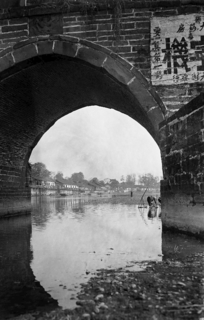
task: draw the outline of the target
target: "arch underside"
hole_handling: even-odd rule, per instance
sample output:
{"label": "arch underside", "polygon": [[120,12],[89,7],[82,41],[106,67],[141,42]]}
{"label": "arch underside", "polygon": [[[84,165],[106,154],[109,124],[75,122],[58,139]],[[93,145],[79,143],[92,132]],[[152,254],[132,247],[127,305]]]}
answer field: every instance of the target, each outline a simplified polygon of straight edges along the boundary
{"label": "arch underside", "polygon": [[[117,110],[134,115],[133,111],[135,101],[121,85],[116,83],[105,74],[101,74],[98,70],[82,62],[56,55],[54,56],[42,56],[34,65],[24,69],[1,81],[0,86],[1,126],[2,136],[9,137],[9,141],[8,146],[24,142],[21,147],[28,144],[27,139],[29,139],[29,147],[34,147],[35,143],[30,141],[36,139],[48,129],[51,124],[64,115],[85,106],[92,105],[99,105]],[[142,122],[144,116],[140,110],[137,111],[138,120]],[[18,142],[18,136],[21,141]],[[149,123],[150,131],[151,127]]]}
{"label": "arch underside", "polygon": [[159,123],[165,118],[165,109],[157,94],[142,75],[142,74],[126,61],[107,49],[77,38],[55,36],[46,38],[34,38],[17,44],[12,48],[7,49],[1,54],[0,61],[0,118],[1,122],[0,131],[0,215],[11,214],[29,210],[30,206],[30,190],[26,178],[27,163],[34,147],[45,132],[61,117],[83,107],[94,105],[115,109],[128,115],[145,127],[159,145],[158,131]]}
{"label": "arch underside", "polygon": [[2,124],[0,130],[0,165],[6,165],[23,166],[22,160],[28,159],[31,152],[40,138],[57,119],[84,106],[97,105],[114,109],[128,115],[145,127],[158,144],[158,125],[165,117],[165,108],[157,95],[141,74],[127,62],[115,54],[106,49],[91,43],[75,38],[61,39],[58,35],[57,39],[34,39],[16,44],[11,52],[6,51],[4,56],[0,57],[0,118]]}
{"label": "arch underside", "polygon": [[[28,157],[40,138],[56,120],[67,114],[85,106],[96,105],[114,109],[128,115],[137,121],[148,130],[155,140],[157,139],[157,134],[153,125],[132,93],[122,84],[112,78],[108,74],[80,60],[56,55],[45,55],[34,60],[34,64],[23,68],[2,80],[0,86],[1,134],[1,141],[0,146],[2,158],[0,163],[4,164],[4,160],[9,161],[22,166],[22,153]],[[4,156],[5,152],[12,157],[5,159]]]}
{"label": "arch underside", "polygon": [[[5,56],[0,57],[0,118],[1,122],[0,131],[0,168],[3,173],[0,177],[0,192],[2,196],[6,195],[6,200],[11,199],[16,192],[20,195],[20,187],[23,194],[26,186],[26,168],[28,160],[33,149],[44,133],[61,117],[86,106],[96,105],[108,108],[112,108],[131,117],[145,127],[159,145],[158,131],[159,123],[164,119],[165,109],[158,96],[140,73],[124,60],[108,50],[81,40],[72,39],[66,40],[57,38],[57,40],[44,40],[34,39],[30,42],[18,43],[10,52],[6,51]],[[26,188],[26,197],[28,192]]]}

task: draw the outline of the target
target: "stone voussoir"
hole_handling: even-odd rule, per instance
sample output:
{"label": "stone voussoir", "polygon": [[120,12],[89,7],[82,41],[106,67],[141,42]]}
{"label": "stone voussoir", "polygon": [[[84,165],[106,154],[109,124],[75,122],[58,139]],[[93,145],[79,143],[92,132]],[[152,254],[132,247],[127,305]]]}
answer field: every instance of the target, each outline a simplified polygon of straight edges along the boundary
{"label": "stone voussoir", "polygon": [[130,70],[127,70],[120,62],[113,59],[112,57],[108,56],[106,60],[103,65],[103,68],[110,74],[120,82],[127,85],[129,82],[133,77],[133,76]]}
{"label": "stone voussoir", "polygon": [[19,48],[13,51],[13,54],[15,63],[17,63],[26,60],[35,56],[37,56],[37,48],[35,44],[34,43],[30,43],[32,44],[29,44],[24,47]]}
{"label": "stone voussoir", "polygon": [[140,81],[140,82],[144,87],[148,89],[150,87],[150,83],[149,82],[141,73],[136,67],[133,67],[131,70],[131,71],[138,81]]}
{"label": "stone voussoir", "polygon": [[102,66],[104,61],[107,57],[108,56],[104,53],[97,50],[92,49],[94,48],[89,48],[84,46],[80,46],[76,57],[82,60],[89,62],[89,63],[98,67],[100,67]]}
{"label": "stone voussoir", "polygon": [[110,55],[113,59],[117,61],[127,69],[130,70],[133,68],[133,65],[129,62],[114,52],[111,51]]}
{"label": "stone voussoir", "polygon": [[157,104],[154,104],[156,105],[148,110],[148,114],[151,114],[151,118],[154,123],[155,121],[155,125],[158,125],[156,124],[164,120],[164,115],[162,118],[162,115]]}
{"label": "stone voussoir", "polygon": [[96,50],[101,51],[109,55],[111,54],[111,50],[107,48],[100,45],[101,44],[94,43],[90,41],[82,39],[80,39],[80,44],[81,44],[85,46],[90,47]]}
{"label": "stone voussoir", "polygon": [[6,48],[0,52],[0,58],[13,51],[13,48],[11,47],[7,47],[9,48]]}
{"label": "stone voussoir", "polygon": [[129,84],[129,88],[132,93],[136,96],[138,100],[141,104],[141,105],[145,106],[146,111],[153,107],[157,104],[156,102],[150,93],[145,87],[141,86],[141,84],[139,80],[135,77],[133,81]]}
{"label": "stone voussoir", "polygon": [[154,98],[158,105],[162,111],[162,112],[164,115],[165,117],[167,113],[167,109],[165,105],[155,90],[152,90],[152,86],[151,88],[150,86],[148,90]]}
{"label": "stone voussoir", "polygon": [[40,41],[36,44],[38,49],[38,55],[50,54],[53,53],[53,42],[55,41],[51,41],[47,40],[48,41]]}
{"label": "stone voussoir", "polygon": [[7,54],[1,58],[0,59],[0,72],[3,71],[8,68],[14,65],[15,64],[12,53],[9,53]]}
{"label": "stone voussoir", "polygon": [[67,41],[60,41],[56,40],[55,42],[54,40],[54,45],[53,52],[57,54],[65,55],[66,56],[75,57],[76,54],[78,49],[78,43],[75,43]]}

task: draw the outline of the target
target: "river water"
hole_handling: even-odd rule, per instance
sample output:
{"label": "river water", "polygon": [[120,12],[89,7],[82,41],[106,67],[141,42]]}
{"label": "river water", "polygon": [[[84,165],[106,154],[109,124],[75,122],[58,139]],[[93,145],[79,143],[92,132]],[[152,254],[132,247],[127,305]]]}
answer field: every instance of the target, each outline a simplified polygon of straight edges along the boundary
{"label": "river water", "polygon": [[[7,314],[16,314],[29,311],[33,307],[49,304],[59,305],[63,308],[74,308],[77,294],[81,288],[80,284],[86,283],[100,268],[124,268],[132,270],[139,270],[143,268],[146,261],[160,261],[162,257],[161,232],[161,221],[159,217],[159,208],[154,218],[148,217],[148,208],[138,208],[133,198],[119,199],[107,199],[73,198],[63,197],[59,198],[49,197],[34,197],[32,201],[33,207],[32,214],[16,218],[2,219],[0,225],[0,309]],[[22,299],[25,294],[26,302]]]}
{"label": "river water", "polygon": [[32,246],[34,255],[31,265],[31,267],[37,279],[41,284],[63,308],[75,306],[75,301],[69,299],[75,296],[74,292],[77,292],[80,284],[86,282],[97,269],[108,268],[131,267],[136,262],[147,260],[157,260],[161,259],[161,220],[158,218],[149,220],[147,216],[147,209],[140,212],[137,205],[118,203],[99,203],[96,201],[88,201],[79,199],[71,200],[64,198],[42,202],[41,205],[36,205],[33,216]]}
{"label": "river water", "polygon": [[[76,307],[76,300],[86,284],[90,287],[90,278],[96,279],[101,270],[105,269],[102,273],[109,269],[117,270],[130,275],[134,273],[134,279],[138,278],[138,282],[148,271],[148,279],[145,278],[141,287],[147,297],[150,288],[154,287],[155,281],[155,294],[147,299],[147,309],[149,300],[156,299],[155,303],[162,312],[173,312],[164,303],[171,298],[175,309],[179,301],[186,299],[185,310],[200,314],[199,319],[203,319],[201,315],[203,301],[203,276],[204,242],[193,237],[162,231],[160,215],[160,209],[150,215],[147,208],[139,208],[134,198],[129,197],[106,199],[98,198],[42,197],[37,197],[32,199],[33,208],[31,214],[0,220],[0,320],[8,319],[18,315],[37,311],[48,312],[59,307],[63,309],[72,309]],[[150,268],[151,263],[155,266]],[[188,309],[190,304],[192,310]]]}

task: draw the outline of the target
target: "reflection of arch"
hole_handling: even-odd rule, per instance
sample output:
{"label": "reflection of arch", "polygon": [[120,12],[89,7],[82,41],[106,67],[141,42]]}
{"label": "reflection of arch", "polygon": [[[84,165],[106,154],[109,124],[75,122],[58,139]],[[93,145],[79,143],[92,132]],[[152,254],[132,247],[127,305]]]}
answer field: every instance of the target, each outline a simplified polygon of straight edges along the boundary
{"label": "reflection of arch", "polygon": [[[48,37],[34,38],[17,43],[13,48],[7,49],[1,54],[0,63],[0,117],[1,121],[0,134],[0,166],[3,166],[5,174],[5,188],[15,184],[19,194],[19,186],[24,186],[26,166],[32,150],[45,132],[61,117],[85,106],[96,105],[114,109],[130,116],[146,128],[159,145],[158,126],[165,116],[165,108],[157,94],[141,73],[130,64],[116,54],[105,48],[87,41],[67,36]],[[12,169],[16,175],[12,174]],[[12,175],[12,179],[8,176]]]}
{"label": "reflection of arch", "polygon": [[5,319],[25,313],[33,312],[39,307],[50,310],[54,309],[58,307],[58,302],[52,298],[50,294],[44,290],[39,281],[37,281],[31,267],[31,262],[33,258],[33,254],[31,246],[31,235],[32,231],[31,220],[31,214],[21,216],[10,219],[2,219],[0,225],[0,250],[1,254],[0,269],[0,284],[1,288],[0,293],[0,319]]}

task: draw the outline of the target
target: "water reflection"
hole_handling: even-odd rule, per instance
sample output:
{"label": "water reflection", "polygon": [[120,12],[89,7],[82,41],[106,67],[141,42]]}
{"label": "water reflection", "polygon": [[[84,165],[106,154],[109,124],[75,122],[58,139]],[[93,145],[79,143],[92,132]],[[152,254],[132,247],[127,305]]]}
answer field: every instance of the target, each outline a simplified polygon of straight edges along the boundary
{"label": "water reflection", "polygon": [[[141,270],[145,265],[144,261],[170,261],[183,260],[188,261],[188,256],[193,252],[198,254],[203,253],[203,241],[182,235],[166,232],[161,236],[160,208],[153,212],[149,213],[149,208],[140,208],[132,202],[115,200],[111,202],[92,201],[88,198],[81,199],[57,198],[39,198],[33,198],[33,204],[32,221],[30,215],[22,216],[17,218],[5,219],[0,219],[0,319],[2,319],[44,307],[55,308],[58,304],[64,308],[70,308],[75,307],[75,298],[81,283],[85,283],[99,268],[121,268],[133,270]],[[197,277],[193,283],[197,286],[199,281],[203,283],[202,275]],[[190,272],[195,275],[194,262]],[[203,259],[201,255],[199,262]],[[199,290],[203,290],[202,285]]]}
{"label": "water reflection", "polygon": [[52,305],[53,308],[57,306],[57,301],[52,300],[50,295],[46,293],[39,283],[35,278],[32,270],[30,264],[33,258],[33,252],[30,244],[32,228],[31,227],[31,215],[24,215],[24,216],[0,220],[0,319],[5,319],[10,316],[28,312],[44,305]]}
{"label": "water reflection", "polygon": [[150,206],[148,210],[148,215],[147,213],[148,219],[150,219],[159,218],[160,220],[161,216],[161,207],[159,206]]}
{"label": "water reflection", "polygon": [[148,212],[146,208],[141,214],[138,210],[138,206],[134,204],[114,203],[93,202],[88,199],[50,198],[40,199],[35,199],[33,213],[33,229],[32,244],[34,252],[34,258],[31,265],[34,272],[37,278],[46,290],[49,291],[53,298],[58,300],[60,305],[65,308],[75,306],[74,298],[80,287],[80,283],[85,282],[100,268],[116,268],[134,265],[134,262],[146,260],[161,260],[161,222],[158,218],[154,221],[149,221],[147,215]]}

